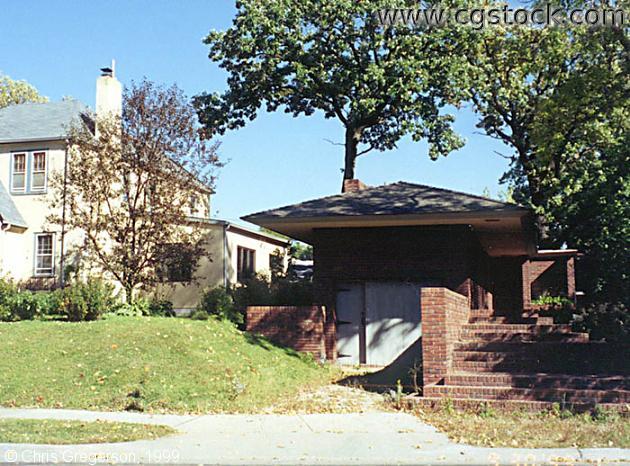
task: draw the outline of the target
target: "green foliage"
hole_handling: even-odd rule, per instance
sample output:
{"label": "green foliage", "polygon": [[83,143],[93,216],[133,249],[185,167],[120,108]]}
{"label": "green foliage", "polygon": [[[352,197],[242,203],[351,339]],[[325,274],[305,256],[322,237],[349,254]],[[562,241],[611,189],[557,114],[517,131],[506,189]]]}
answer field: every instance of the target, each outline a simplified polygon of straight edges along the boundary
{"label": "green foliage", "polygon": [[191,313],[190,318],[193,320],[198,320],[202,321],[207,320],[209,319],[209,315],[206,311],[197,309]]}
{"label": "green foliage", "polygon": [[295,259],[302,260],[313,260],[313,246],[297,241],[292,241],[290,249],[290,257]]}
{"label": "green foliage", "polygon": [[60,291],[41,292],[33,292],[26,290],[22,290],[10,280],[0,279],[0,321],[10,321],[30,320],[58,314],[61,306],[61,295]]}
{"label": "green foliage", "polygon": [[564,296],[553,296],[547,293],[543,293],[542,295],[537,298],[532,300],[532,305],[545,306],[572,306],[574,302]]}
{"label": "green foliage", "polygon": [[92,278],[85,282],[76,282],[63,289],[62,293],[61,312],[70,321],[89,321],[98,319],[101,315],[113,309],[115,304],[112,285],[102,280]]}
{"label": "green foliage", "polygon": [[625,344],[630,340],[630,313],[626,305],[622,303],[600,303],[596,304],[592,304],[580,309],[573,326],[576,331],[585,331],[589,333],[591,339],[596,340],[604,340],[610,342]]}
{"label": "green foliage", "polygon": [[[611,27],[595,28],[568,26],[549,28],[490,28],[477,34],[468,53],[469,65],[467,74],[474,108],[480,117],[478,125],[490,136],[499,139],[512,148],[510,169],[502,179],[510,185],[515,200],[534,209],[539,219],[544,247],[559,247],[566,243],[586,254],[579,266],[581,286],[591,301],[627,301],[630,297],[630,266],[628,253],[630,233],[630,118],[628,40],[627,31]],[[585,6],[582,0],[572,0],[563,5],[568,8]]]}
{"label": "green foliage", "polygon": [[114,314],[119,316],[130,317],[140,317],[149,315],[150,309],[150,303],[148,299],[141,297],[134,299],[132,303],[127,302],[119,303],[114,307]]}
{"label": "green foliage", "polygon": [[219,319],[223,320],[227,320],[239,325],[243,323],[243,313],[238,311],[235,307],[233,298],[225,287],[219,286],[204,292],[198,307],[196,311],[204,312],[208,315],[214,316]]}
{"label": "green foliage", "polygon": [[155,299],[150,300],[148,308],[148,315],[152,316],[161,317],[174,317],[175,313],[173,309],[173,304],[171,301],[164,299]]}
{"label": "green foliage", "polygon": [[311,281],[305,280],[292,280],[286,277],[277,278],[275,281],[271,281],[268,277],[262,274],[258,274],[231,289],[231,293],[233,297],[235,308],[243,312],[247,306],[257,305],[262,306],[268,305],[283,306],[291,305],[296,306],[313,304],[313,286]]}
{"label": "green foliage", "polygon": [[25,81],[17,81],[12,79],[8,76],[0,74],[0,109],[8,106],[32,102],[38,103],[49,101],[46,97],[41,96],[35,88]]}
{"label": "green foliage", "polygon": [[237,3],[237,14],[232,27],[222,32],[212,31],[204,41],[210,47],[209,57],[228,72],[228,90],[223,94],[202,94],[194,99],[202,123],[209,134],[220,133],[243,126],[261,110],[274,111],[281,109],[295,116],[309,116],[318,111],[326,118],[336,118],[345,127],[345,156],[344,179],[354,178],[355,158],[371,150],[391,150],[401,138],[408,135],[415,141],[428,140],[430,158],[435,159],[462,146],[462,141],[452,130],[453,117],[443,111],[446,104],[458,103],[458,96],[450,85],[460,73],[465,56],[460,54],[450,28],[436,28],[420,33],[407,27],[382,27],[373,12],[385,8],[417,7],[416,0],[330,0],[323,2],[316,0],[244,0]]}

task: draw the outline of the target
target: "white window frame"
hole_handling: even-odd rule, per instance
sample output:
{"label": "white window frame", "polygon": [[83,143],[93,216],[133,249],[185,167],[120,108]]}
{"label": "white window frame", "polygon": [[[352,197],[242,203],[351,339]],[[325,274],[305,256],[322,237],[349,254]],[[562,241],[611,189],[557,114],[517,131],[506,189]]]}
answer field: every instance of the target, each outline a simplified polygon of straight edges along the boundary
{"label": "white window frame", "polygon": [[[48,153],[44,150],[39,151],[32,151],[30,159],[30,175],[29,179],[30,183],[29,188],[30,188],[29,192],[37,193],[46,192],[47,188],[47,184],[48,164]],[[43,186],[39,187],[34,187],[33,182],[35,171],[35,155],[39,154],[43,154],[44,158],[44,167],[43,171],[44,177],[44,182]],[[42,171],[38,171],[38,173],[42,173]]]}
{"label": "white window frame", "polygon": [[[54,276],[55,272],[55,234],[50,232],[42,232],[38,233],[35,233],[34,237],[34,276],[39,277],[47,277]],[[51,238],[51,268],[44,271],[38,270],[38,258],[44,255],[40,255],[38,251],[38,245],[39,237],[50,236]],[[45,256],[49,255],[47,254]]]}
{"label": "white window frame", "polygon": [[[11,152],[10,188],[10,192],[15,193],[27,193],[28,176],[28,172],[29,152]],[[24,172],[15,172],[15,160],[18,155],[24,156]],[[14,182],[14,177],[16,173],[22,173],[24,176],[24,183],[21,188],[15,187]]]}

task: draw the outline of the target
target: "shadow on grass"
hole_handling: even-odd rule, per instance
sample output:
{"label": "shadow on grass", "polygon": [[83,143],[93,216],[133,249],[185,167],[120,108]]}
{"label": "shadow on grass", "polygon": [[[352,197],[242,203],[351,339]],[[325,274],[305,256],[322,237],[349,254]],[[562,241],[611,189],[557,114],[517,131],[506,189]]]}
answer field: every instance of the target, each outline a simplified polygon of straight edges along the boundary
{"label": "shadow on grass", "polygon": [[291,348],[284,346],[280,343],[276,342],[261,335],[255,334],[248,332],[243,332],[243,335],[248,343],[258,346],[268,351],[277,350],[283,351],[287,355],[301,359],[305,359],[305,355]]}

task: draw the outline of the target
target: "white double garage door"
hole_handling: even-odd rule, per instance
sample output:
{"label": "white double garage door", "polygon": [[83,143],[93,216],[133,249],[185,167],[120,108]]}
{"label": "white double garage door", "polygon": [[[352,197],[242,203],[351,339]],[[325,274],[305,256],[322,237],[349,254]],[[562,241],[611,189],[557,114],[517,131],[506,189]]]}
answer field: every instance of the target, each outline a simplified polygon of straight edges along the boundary
{"label": "white double garage door", "polygon": [[420,293],[421,285],[417,283],[399,282],[363,282],[342,284],[337,288],[336,306],[338,363],[343,364],[364,364],[382,366],[390,364],[413,345],[418,344],[421,332]]}

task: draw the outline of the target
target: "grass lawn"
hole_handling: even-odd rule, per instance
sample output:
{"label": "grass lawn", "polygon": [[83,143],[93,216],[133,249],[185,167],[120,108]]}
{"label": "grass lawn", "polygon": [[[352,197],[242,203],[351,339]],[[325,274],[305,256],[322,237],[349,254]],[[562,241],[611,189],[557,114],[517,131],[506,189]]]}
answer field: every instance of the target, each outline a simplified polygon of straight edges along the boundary
{"label": "grass lawn", "polygon": [[13,419],[0,419],[0,443],[59,444],[57,445],[72,444],[105,443],[152,439],[176,433],[177,431],[167,426],[146,424],[110,422],[101,421],[89,422],[65,420],[35,420]]}
{"label": "grass lawn", "polygon": [[487,411],[479,413],[449,409],[441,409],[431,410],[419,409],[413,412],[424,421],[448,435],[450,439],[462,443],[479,446],[494,447],[542,448],[563,447],[587,448],[607,447],[630,448],[630,418],[615,414],[609,414],[600,419],[595,419],[590,414],[548,413],[510,413]]}
{"label": "grass lawn", "polygon": [[101,321],[77,323],[31,321],[0,324],[0,406],[75,408],[98,410],[140,410],[150,412],[254,412],[286,396],[297,394],[302,387],[313,387],[327,383],[334,377],[335,371],[328,366],[321,367],[310,358],[240,332],[229,323],[212,320],[200,321],[177,318],[146,318],[112,317]]}

